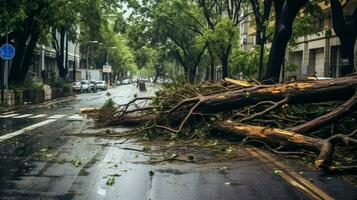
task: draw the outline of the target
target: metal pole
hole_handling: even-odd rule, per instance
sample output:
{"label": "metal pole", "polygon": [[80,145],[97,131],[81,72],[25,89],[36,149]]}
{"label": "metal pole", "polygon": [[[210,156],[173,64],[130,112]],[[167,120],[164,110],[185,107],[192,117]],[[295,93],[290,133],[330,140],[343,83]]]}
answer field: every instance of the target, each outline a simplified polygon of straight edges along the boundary
{"label": "metal pole", "polygon": [[[0,71],[2,72],[0,73],[1,79],[1,103],[5,104],[4,92],[6,91],[4,91],[5,87],[4,89],[5,83],[5,67],[6,69],[8,65],[8,61],[4,59],[3,62],[3,64]],[[6,34],[6,44],[8,44],[8,34]]]}
{"label": "metal pole", "polygon": [[3,103],[5,103],[4,94],[4,70],[7,64],[6,65],[7,61],[5,60],[3,60],[3,64],[0,71],[1,71],[1,75],[0,73],[1,79],[1,103],[5,104]]}
{"label": "metal pole", "polygon": [[88,74],[89,60],[89,45],[87,45],[87,49],[86,62],[86,80],[88,80]]}

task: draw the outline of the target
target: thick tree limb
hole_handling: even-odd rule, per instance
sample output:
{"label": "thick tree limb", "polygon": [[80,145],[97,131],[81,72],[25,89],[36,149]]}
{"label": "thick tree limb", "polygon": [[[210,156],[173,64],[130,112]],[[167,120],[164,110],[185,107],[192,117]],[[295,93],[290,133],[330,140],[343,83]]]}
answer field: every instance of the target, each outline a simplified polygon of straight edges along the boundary
{"label": "thick tree limb", "polygon": [[357,93],[354,95],[347,101],[343,104],[337,108],[326,114],[315,119],[300,125],[290,128],[289,130],[294,132],[298,132],[302,133],[310,131],[315,130],[323,126],[328,124],[333,121],[340,119],[344,116],[351,112],[356,108],[357,100]]}
{"label": "thick tree limb", "polygon": [[352,138],[353,134],[347,135],[339,134],[331,137],[327,139],[323,139],[315,138],[303,135],[293,132],[275,128],[270,128],[264,127],[231,122],[227,121],[228,122],[218,122],[214,123],[212,131],[214,135],[218,132],[224,135],[231,137],[242,139],[248,138],[262,142],[268,146],[273,149],[280,147],[284,147],[285,149],[298,150],[305,150],[317,153],[318,156],[315,162],[315,166],[323,169],[329,171],[333,171],[337,168],[331,165],[333,159],[334,149],[337,145],[353,146],[357,146],[357,140]]}

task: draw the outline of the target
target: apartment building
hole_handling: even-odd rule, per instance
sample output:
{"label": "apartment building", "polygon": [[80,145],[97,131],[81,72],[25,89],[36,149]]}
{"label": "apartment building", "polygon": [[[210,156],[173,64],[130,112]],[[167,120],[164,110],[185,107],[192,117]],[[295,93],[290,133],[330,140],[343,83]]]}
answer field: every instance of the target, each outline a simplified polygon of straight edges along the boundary
{"label": "apartment building", "polygon": [[[54,79],[55,81],[59,76],[59,70],[57,65],[56,56],[56,52],[54,48],[50,45],[43,45],[37,44],[34,53],[33,59],[33,63],[30,67],[28,74],[28,78],[35,78],[41,80],[44,78],[48,80]],[[68,54],[68,60],[64,55],[64,62],[68,69],[68,79],[71,80],[73,75],[71,71],[74,65],[79,66],[80,58],[79,44],[75,44],[74,42],[68,41],[68,45],[66,44],[67,40],[65,35],[65,54]],[[60,38],[59,33],[57,33],[58,41]]]}
{"label": "apartment building", "polygon": [[[286,65],[292,64],[297,67],[295,71],[285,71],[285,79],[288,79],[295,75],[298,78],[302,78],[316,74],[317,77],[336,77],[339,75],[339,71],[341,64],[340,53],[339,49],[340,43],[339,39],[333,30],[332,23],[332,19],[330,5],[322,3],[320,5],[323,11],[323,16],[315,21],[316,25],[320,31],[314,34],[304,36],[297,39],[295,44],[286,49]],[[251,48],[255,45],[255,28],[251,24],[249,18],[241,23],[241,46],[242,50],[247,50]],[[344,9],[345,14],[351,14],[357,5],[357,0],[352,0]],[[357,65],[357,54],[355,54],[355,66]],[[355,45],[355,53],[357,52],[357,45]],[[267,44],[268,49],[271,44]]]}

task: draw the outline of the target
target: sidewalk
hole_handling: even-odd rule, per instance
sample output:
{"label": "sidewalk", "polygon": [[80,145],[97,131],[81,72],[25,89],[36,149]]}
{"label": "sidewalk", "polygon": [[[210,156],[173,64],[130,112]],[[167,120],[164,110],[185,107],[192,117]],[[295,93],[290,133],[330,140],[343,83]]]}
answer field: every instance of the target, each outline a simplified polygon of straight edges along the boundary
{"label": "sidewalk", "polygon": [[28,108],[35,108],[40,107],[47,106],[59,103],[63,103],[64,102],[74,100],[76,99],[76,95],[71,96],[63,97],[55,99],[48,101],[43,102],[38,104],[29,104],[25,105],[7,106],[0,106],[0,113],[4,113],[17,110]]}

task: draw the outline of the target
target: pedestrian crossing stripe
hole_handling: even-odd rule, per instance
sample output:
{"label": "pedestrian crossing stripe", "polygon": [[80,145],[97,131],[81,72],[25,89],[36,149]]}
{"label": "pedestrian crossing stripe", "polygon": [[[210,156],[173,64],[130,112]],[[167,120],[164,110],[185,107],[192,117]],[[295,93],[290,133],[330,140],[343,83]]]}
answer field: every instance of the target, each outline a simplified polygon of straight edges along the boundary
{"label": "pedestrian crossing stripe", "polygon": [[[26,118],[31,119],[37,119],[41,118],[54,119],[58,119],[66,117],[67,116],[63,114],[59,114],[51,115],[50,116],[47,114],[17,114],[13,113],[13,114],[0,115],[0,118],[5,118],[22,119]],[[67,118],[70,120],[81,120],[85,118],[82,114],[75,114]]]}
{"label": "pedestrian crossing stripe", "polygon": [[1,115],[0,118],[8,118],[20,115],[18,114],[9,114],[7,115]]}
{"label": "pedestrian crossing stripe", "polygon": [[17,119],[26,118],[31,116],[34,114],[25,114],[21,115],[13,117],[13,118]]}
{"label": "pedestrian crossing stripe", "polygon": [[47,118],[49,119],[59,119],[65,117],[66,115],[57,114],[49,117]]}
{"label": "pedestrian crossing stripe", "polygon": [[16,111],[10,111],[12,112],[8,112],[2,113],[5,115],[12,114]]}
{"label": "pedestrian crossing stripe", "polygon": [[36,115],[28,118],[33,119],[42,118],[47,116],[47,114],[40,114]]}

